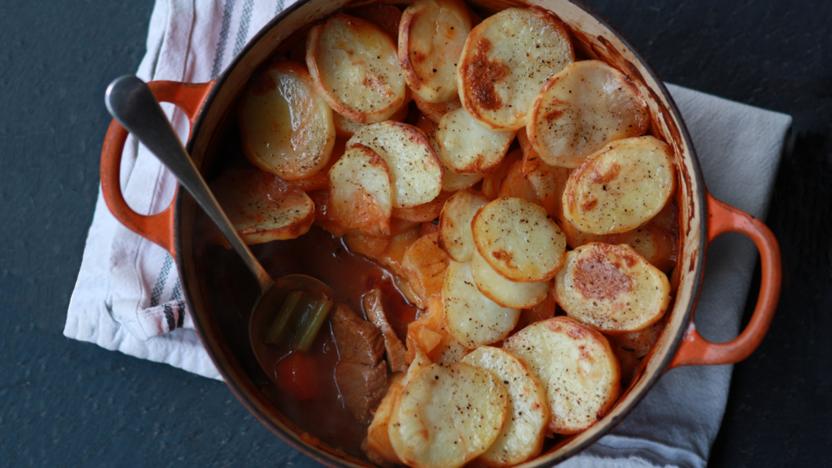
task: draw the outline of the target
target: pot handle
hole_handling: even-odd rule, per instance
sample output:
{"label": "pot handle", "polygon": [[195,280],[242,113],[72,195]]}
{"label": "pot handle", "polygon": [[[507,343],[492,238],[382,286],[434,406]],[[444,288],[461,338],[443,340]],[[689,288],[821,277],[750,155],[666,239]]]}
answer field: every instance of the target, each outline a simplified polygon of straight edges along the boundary
{"label": "pot handle", "polygon": [[707,340],[698,333],[692,320],[678,351],[670,365],[671,368],[686,365],[707,365],[730,364],[744,360],[759,346],[769,327],[777,306],[781,283],[781,261],[779,245],[771,230],[759,220],[744,212],[722,202],[707,194],[708,218],[708,242],[727,232],[736,232],[748,236],[754,243],[760,254],[761,264],[761,279],[756,306],[746,327],[735,339],[722,343],[714,343]]}
{"label": "pot handle", "polygon": [[[143,215],[136,212],[126,203],[121,189],[120,176],[122,153],[128,133],[114,118],[110,124],[105,135],[101,152],[100,173],[102,195],[108,208],[115,218],[131,230],[162,247],[173,255],[174,251],[173,230],[173,202],[161,212],[151,215]],[[158,101],[171,103],[185,112],[192,128],[201,106],[214,82],[193,84],[170,81],[152,81],[147,83],[150,89]]]}

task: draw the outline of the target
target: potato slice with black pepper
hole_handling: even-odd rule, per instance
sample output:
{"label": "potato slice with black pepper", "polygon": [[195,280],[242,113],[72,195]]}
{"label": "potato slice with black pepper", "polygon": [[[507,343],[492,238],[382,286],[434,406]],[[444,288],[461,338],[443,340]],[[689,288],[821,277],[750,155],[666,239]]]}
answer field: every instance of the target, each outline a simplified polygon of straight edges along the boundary
{"label": "potato slice with black pepper", "polygon": [[421,113],[432,121],[438,123],[442,116],[461,107],[461,103],[456,95],[450,100],[442,102],[434,103],[423,100],[416,95],[413,95],[412,98],[417,108]]}
{"label": "potato slice with black pepper", "polygon": [[670,286],[665,274],[650,264],[629,246],[591,243],[583,245],[568,253],[564,267],[557,276],[555,282],[557,302],[569,316],[607,333],[621,333],[641,330],[661,319],[669,303]]}
{"label": "potato slice with black pepper", "polygon": [[619,392],[619,367],[615,356],[606,338],[599,332],[568,317],[556,317],[530,325],[511,336],[504,344],[503,348],[523,361],[540,380],[546,389],[548,402],[551,413],[548,430],[560,434],[574,434],[586,429],[603,416],[614,402]]}
{"label": "potato slice with black pepper", "polygon": [[369,123],[382,121],[392,116],[406,103],[407,89],[403,72],[398,62],[395,45],[390,36],[374,24],[362,19],[340,13],[330,17],[310,30],[307,37],[306,60],[309,71],[323,97],[333,110],[355,122]]}
{"label": "potato slice with black pepper", "polygon": [[446,201],[440,216],[440,232],[442,246],[454,260],[467,263],[475,249],[471,229],[471,221],[478,210],[488,202],[486,198],[477,193],[468,190],[457,192]]}
{"label": "potato slice with black pepper", "polygon": [[439,152],[439,158],[445,166],[458,173],[469,174],[481,174],[488,171],[498,165],[506,154],[510,145],[514,138],[514,131],[494,130],[484,125],[474,118],[463,108],[459,108],[444,115],[439,121],[435,136]]}
{"label": "potato slice with black pepper", "polygon": [[410,89],[422,100],[432,103],[440,103],[448,101],[456,96],[456,69],[465,40],[472,26],[469,12],[461,0],[417,0],[404,11],[399,25],[398,46],[398,56]]}
{"label": "potato slice with black pepper", "polygon": [[468,364],[457,363],[449,365],[433,364],[421,370],[406,383],[389,423],[389,439],[399,459],[405,464],[416,467],[460,467],[485,452],[496,440],[509,414],[509,399],[507,387],[491,372]]}
{"label": "potato slice with black pepper", "polygon": [[510,404],[510,412],[509,417],[496,441],[479,459],[489,466],[509,466],[518,464],[537,455],[541,450],[549,419],[549,411],[545,388],[538,379],[520,360],[503,349],[485,346],[478,348],[465,356],[462,362],[476,366],[491,372],[507,386]]}
{"label": "potato slice with black pepper", "polygon": [[442,169],[428,138],[420,129],[412,125],[389,121],[363,126],[347,142],[347,148],[357,145],[363,145],[378,153],[387,163],[393,185],[393,207],[398,208],[411,207],[427,203],[435,199],[441,193],[442,177]]}
{"label": "potato slice with black pepper", "polygon": [[551,285],[549,281],[535,282],[522,282],[512,281],[504,277],[492,268],[474,248],[471,264],[472,273],[476,286],[483,294],[496,303],[502,306],[520,309],[530,308],[543,301],[548,294]]}
{"label": "potato slice with black pepper", "polygon": [[471,350],[477,346],[495,343],[504,339],[511,331],[519,319],[520,312],[516,309],[503,307],[489,299],[476,287],[469,264],[451,261],[447,268],[442,291],[442,299],[446,317],[448,330],[455,339]]}
{"label": "potato slice with black pepper", "polygon": [[478,252],[499,274],[513,281],[537,282],[550,280],[562,264],[566,243],[564,235],[556,223],[547,217],[545,210],[539,205],[520,198],[506,197],[496,199],[480,209],[475,216],[472,223],[473,239]]}
{"label": "potato slice with black pepper", "polygon": [[565,187],[562,200],[564,217],[581,231],[592,234],[611,234],[629,231],[643,224],[660,212],[672,194],[675,184],[675,175],[670,146],[651,136],[615,140],[590,157],[577,169],[571,173]]}
{"label": "potato slice with black pepper", "polygon": [[549,12],[539,8],[528,7],[524,8],[509,8],[489,17],[473,28],[465,42],[457,74],[459,94],[462,105],[475,118],[495,129],[516,130],[526,125],[527,115],[532,103],[548,79],[574,60],[574,52],[566,30],[561,21]]}
{"label": "potato slice with black pepper", "polygon": [[255,169],[227,171],[210,185],[219,202],[242,238],[249,245],[258,244],[276,240],[294,239],[308,232],[315,219],[315,205],[309,196],[304,192],[292,187],[278,177]]}
{"label": "potato slice with black pepper", "polygon": [[238,115],[240,134],[244,153],[251,163],[265,171],[275,174],[288,181],[310,177],[323,169],[329,161],[335,140],[335,131],[331,109],[319,96],[309,75],[301,64],[285,61],[271,65],[254,76],[241,97]]}
{"label": "potato slice with black pepper", "polygon": [[573,63],[549,80],[532,105],[526,129],[529,140],[543,161],[550,165],[572,168],[577,167],[586,157],[602,148],[605,144],[618,139],[643,135],[651,122],[646,104],[631,81],[623,74],[601,61],[590,60]]}
{"label": "potato slice with black pepper", "polygon": [[373,236],[390,235],[390,218],[392,210],[392,187],[387,165],[381,157],[369,148],[359,145],[354,145],[348,149],[329,171],[330,193],[330,202],[329,207],[331,216],[348,231],[356,231]]}

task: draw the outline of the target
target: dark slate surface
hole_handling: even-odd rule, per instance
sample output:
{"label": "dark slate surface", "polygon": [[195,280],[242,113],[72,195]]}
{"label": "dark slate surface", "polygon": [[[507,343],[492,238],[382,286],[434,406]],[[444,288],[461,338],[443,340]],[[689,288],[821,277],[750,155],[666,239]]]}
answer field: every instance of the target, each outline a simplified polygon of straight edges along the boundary
{"label": "dark slate surface", "polygon": [[[244,411],[222,384],[62,338],[61,332],[96,194],[98,148],[107,122],[101,96],[109,79],[135,69],[142,55],[151,3],[96,0],[54,3],[6,0],[0,4],[0,110],[0,214],[0,331],[0,466],[99,466],[311,464],[276,440]],[[754,356],[736,368],[727,415],[713,452],[713,466],[813,466],[832,457],[832,346],[828,338],[832,325],[832,102],[832,2],[735,1],[594,0],[588,4],[628,38],[666,80],[795,116],[796,146],[782,165],[768,222],[782,242],[785,275],[781,305],[768,338]]]}

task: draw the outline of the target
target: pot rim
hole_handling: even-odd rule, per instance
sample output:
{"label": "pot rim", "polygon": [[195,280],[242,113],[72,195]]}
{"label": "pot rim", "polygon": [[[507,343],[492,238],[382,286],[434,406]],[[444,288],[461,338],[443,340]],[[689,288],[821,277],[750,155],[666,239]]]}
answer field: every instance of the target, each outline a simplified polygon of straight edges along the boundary
{"label": "pot rim", "polygon": [[[622,43],[657,85],[658,89],[667,102],[669,111],[679,131],[683,144],[688,149],[696,186],[702,188],[692,193],[697,201],[692,207],[700,221],[697,251],[692,272],[694,276],[690,296],[680,324],[661,359],[656,371],[643,377],[647,382],[617,417],[606,422],[600,427],[595,424],[588,429],[596,432],[580,444],[553,457],[541,456],[522,465],[525,466],[542,466],[563,461],[591,445],[609,432],[628,415],[649,392],[661,376],[667,371],[681,344],[691,322],[703,278],[702,271],[707,243],[708,222],[706,198],[707,191],[698,157],[686,125],[672,96],[654,70],[635,48],[616,30],[579,0],[566,0],[594,19]],[[245,408],[273,433],[297,450],[323,464],[342,464],[347,461],[337,457],[331,452],[302,441],[299,436],[275,424],[252,403],[239,383],[227,377],[230,373],[227,364],[217,357],[216,346],[202,331],[205,325],[200,314],[194,312],[193,317],[197,332],[204,343],[211,344],[205,349],[222,376],[226,385]],[[213,80],[192,126],[186,149],[190,152],[203,125],[210,105],[233,71],[247,54],[258,45],[262,38],[294,11],[311,0],[299,0],[280,12],[259,30],[233,59],[221,74]],[[176,253],[182,252],[182,237],[180,231],[183,198],[177,191],[173,214],[173,244]],[[186,278],[182,255],[174,255],[174,260],[183,282]],[[183,296],[191,311],[193,302],[188,288],[183,286]]]}

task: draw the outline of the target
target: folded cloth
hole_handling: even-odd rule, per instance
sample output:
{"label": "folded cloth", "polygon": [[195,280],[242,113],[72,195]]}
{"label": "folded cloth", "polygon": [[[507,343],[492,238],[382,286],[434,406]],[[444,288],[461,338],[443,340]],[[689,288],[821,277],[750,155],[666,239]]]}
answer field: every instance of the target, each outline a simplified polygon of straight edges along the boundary
{"label": "folded cloth", "polygon": [[[71,297],[64,332],[65,336],[145,359],[168,364],[210,378],[221,379],[200,342],[182,298],[182,290],[173,260],[164,250],[123,227],[112,217],[99,194],[76,286]],[[732,366],[679,368],[665,374],[638,407],[614,430],[585,451],[565,462],[562,466],[704,466],[724,413]],[[676,86],[669,86],[693,137],[707,185],[715,196],[760,218],[765,215],[780,156],[791,120],[788,116],[743,105]],[[257,31],[292,0],[207,0],[196,2],[157,0],[151,16],[146,54],[136,74],[146,80],[208,81],[219,74]],[[717,340],[735,336],[751,279],[756,253],[749,243],[726,237],[710,249],[704,287],[698,308],[698,328],[705,336]],[[120,178],[127,202],[140,213],[158,212],[169,204],[176,184],[174,179],[147,150],[130,137],[125,147]],[[164,106],[180,136],[187,133],[187,120],[180,111]]]}

